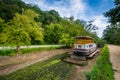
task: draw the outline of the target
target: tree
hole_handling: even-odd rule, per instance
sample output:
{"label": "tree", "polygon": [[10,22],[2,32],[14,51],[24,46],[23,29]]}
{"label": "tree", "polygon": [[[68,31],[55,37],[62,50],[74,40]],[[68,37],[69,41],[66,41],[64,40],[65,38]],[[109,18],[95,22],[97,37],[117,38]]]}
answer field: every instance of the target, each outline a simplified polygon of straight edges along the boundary
{"label": "tree", "polygon": [[15,26],[11,26],[13,27],[9,26],[10,27],[7,26],[8,27],[4,28],[3,32],[1,34],[1,38],[2,42],[4,42],[6,44],[15,44],[16,46],[16,51],[19,51],[20,46],[23,45],[29,45],[30,44],[30,40],[31,40],[28,33],[23,29],[15,28]]}
{"label": "tree", "polygon": [[116,0],[114,1],[115,5],[119,5],[120,4],[120,0]]}
{"label": "tree", "polygon": [[67,19],[70,21],[70,23],[74,22],[74,17],[73,16],[69,16],[71,17]]}
{"label": "tree", "polygon": [[109,21],[111,24],[107,26],[108,27],[104,30],[103,37],[104,39],[108,41],[108,43],[113,44],[118,44],[116,45],[120,44],[120,39],[119,41],[120,37],[120,0],[116,0],[114,1],[115,7],[111,9],[105,13],[104,14],[105,17],[108,17]]}
{"label": "tree", "polygon": [[49,43],[50,44],[57,44],[61,36],[63,31],[63,27],[59,24],[55,24],[51,23],[50,25],[46,26],[45,31],[45,42]]}
{"label": "tree", "polygon": [[50,10],[49,12],[48,10],[48,13],[54,15],[59,21],[60,16],[58,12],[54,10]]}
{"label": "tree", "polygon": [[73,43],[74,40],[72,36],[71,38],[69,34],[62,34],[62,36],[60,38],[59,43],[61,44],[65,44],[67,48],[68,47],[71,47],[72,46],[74,42]]}
{"label": "tree", "polygon": [[87,22],[89,23],[87,24],[85,24],[84,29],[91,33],[92,31],[97,30],[98,30],[98,27],[94,25],[93,26],[93,21],[92,20]]}
{"label": "tree", "polygon": [[120,23],[120,0],[115,0],[114,4],[115,2],[115,7],[104,13],[104,16],[107,17],[108,17],[110,23],[111,22],[113,24]]}
{"label": "tree", "polygon": [[[24,45],[28,45],[32,43],[31,42],[33,39],[38,41],[40,42],[44,41],[43,40],[42,28],[38,26],[36,22],[34,21],[34,17],[35,18],[37,14],[34,12],[30,10],[26,10],[24,13],[24,14],[21,15],[21,14],[16,13],[14,17],[8,24],[8,26],[6,26],[3,30],[1,34],[1,41],[5,43],[6,44],[15,44],[16,46],[16,50],[19,51],[20,47],[20,46]],[[30,13],[32,17],[29,17],[29,16]],[[29,14],[27,14],[28,12]]]}
{"label": "tree", "polygon": [[112,25],[106,26],[108,27],[104,30],[103,34],[103,38],[109,42],[107,43],[116,44],[120,44],[120,39],[119,41],[120,37],[120,25],[118,24],[114,25]]}
{"label": "tree", "polygon": [[5,26],[6,25],[7,25],[1,17],[0,20],[0,34]]}
{"label": "tree", "polygon": [[0,17],[6,21],[8,21],[13,18],[13,17],[16,12],[21,13],[23,7],[24,9],[26,6],[26,4],[20,0],[0,0]]}

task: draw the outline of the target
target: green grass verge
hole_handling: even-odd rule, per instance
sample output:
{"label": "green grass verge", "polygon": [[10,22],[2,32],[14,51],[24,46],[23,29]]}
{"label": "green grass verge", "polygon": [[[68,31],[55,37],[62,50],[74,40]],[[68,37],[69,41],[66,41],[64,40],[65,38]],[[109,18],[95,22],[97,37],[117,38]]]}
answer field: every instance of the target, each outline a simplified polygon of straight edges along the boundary
{"label": "green grass verge", "polygon": [[16,50],[10,49],[6,49],[0,50],[0,56],[14,56],[16,54],[23,54],[27,53],[40,51],[47,50],[52,50],[56,49],[65,48],[61,46],[56,46],[54,47],[46,47],[34,48],[30,48],[20,49],[19,53],[18,51],[17,53]]}
{"label": "green grass verge", "polygon": [[86,73],[87,80],[114,80],[114,76],[113,78],[114,74],[113,69],[112,70],[112,65],[109,58],[109,51],[107,46],[103,47],[103,48],[97,61],[95,65],[91,71],[91,72]]}
{"label": "green grass verge", "polygon": [[47,60],[40,62],[34,64],[24,68],[8,75],[4,76],[0,76],[0,80],[67,80],[70,75],[74,69],[74,65],[69,64],[62,61],[60,60],[64,57],[68,55],[66,53],[64,54],[60,54],[50,58]]}

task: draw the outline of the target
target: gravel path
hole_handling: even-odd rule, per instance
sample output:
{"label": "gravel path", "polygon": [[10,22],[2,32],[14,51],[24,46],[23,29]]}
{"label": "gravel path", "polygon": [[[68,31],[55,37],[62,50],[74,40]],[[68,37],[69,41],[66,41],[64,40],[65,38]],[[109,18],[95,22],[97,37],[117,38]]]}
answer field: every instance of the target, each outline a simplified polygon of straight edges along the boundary
{"label": "gravel path", "polygon": [[113,69],[115,74],[114,75],[115,80],[120,80],[120,46],[110,45],[108,45],[110,53],[110,59],[112,63]]}
{"label": "gravel path", "polygon": [[24,54],[19,54],[15,56],[12,57],[8,56],[0,57],[0,75],[6,75],[13,72],[17,70],[25,67],[38,62],[44,60],[45,60],[57,54],[61,54],[67,52],[71,51],[69,50],[71,49],[60,49],[56,50],[51,50],[38,52],[34,53]]}

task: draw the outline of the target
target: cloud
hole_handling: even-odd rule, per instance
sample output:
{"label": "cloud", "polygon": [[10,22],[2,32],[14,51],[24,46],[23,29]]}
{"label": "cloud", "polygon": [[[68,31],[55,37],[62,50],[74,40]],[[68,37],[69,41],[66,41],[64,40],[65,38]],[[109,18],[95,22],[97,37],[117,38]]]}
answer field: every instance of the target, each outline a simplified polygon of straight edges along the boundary
{"label": "cloud", "polygon": [[107,18],[106,18],[102,15],[97,15],[92,17],[94,21],[93,24],[97,26],[99,29],[98,31],[97,29],[98,36],[101,37],[102,37],[103,30],[105,29],[108,24],[109,26],[109,23],[107,23]]}
{"label": "cloud", "polygon": [[[54,4],[50,4],[50,1],[48,4],[48,1],[44,0],[23,0],[24,2],[29,3],[35,4],[39,6],[42,10],[50,10],[54,9],[54,10],[58,11],[61,17],[68,17],[73,16],[77,19],[80,14],[83,15],[85,11],[86,7],[85,2],[84,4],[83,0],[57,0],[59,1],[55,0]],[[68,4],[69,2],[69,6]]]}
{"label": "cloud", "polygon": [[80,19],[89,21],[87,20],[94,20],[93,24],[97,26],[98,26],[99,30],[97,32],[99,37],[103,36],[102,35],[103,30],[107,27],[105,26],[108,25],[107,20],[101,13],[100,15],[100,12],[93,11],[95,10],[83,0],[22,0],[25,2],[31,4],[31,3],[34,4],[38,5],[38,7],[41,7],[39,8],[45,11],[48,10],[53,10],[53,9],[57,11],[58,13],[59,11],[60,16],[63,17],[67,17],[74,16],[75,19]]}

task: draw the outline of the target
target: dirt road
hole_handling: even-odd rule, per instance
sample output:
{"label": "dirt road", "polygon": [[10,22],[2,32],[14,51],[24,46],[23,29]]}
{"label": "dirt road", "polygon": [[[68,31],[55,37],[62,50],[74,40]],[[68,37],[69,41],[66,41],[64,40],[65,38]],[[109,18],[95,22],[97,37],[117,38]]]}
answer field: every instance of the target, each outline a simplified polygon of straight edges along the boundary
{"label": "dirt road", "polygon": [[56,50],[52,50],[44,51],[33,53],[23,54],[19,54],[15,56],[11,57],[10,56],[6,56],[2,57],[0,55],[0,75],[5,75],[13,72],[17,70],[30,65],[36,63],[40,61],[45,60],[51,57],[51,56],[55,56],[54,55],[63,53],[68,52],[71,50],[69,49],[60,49]]}
{"label": "dirt road", "polygon": [[110,59],[112,63],[113,69],[115,74],[114,75],[115,80],[120,80],[120,46],[110,45],[108,45],[110,53]]}

